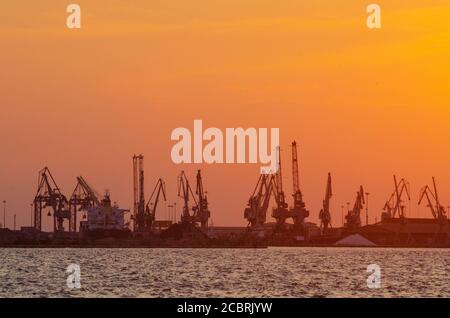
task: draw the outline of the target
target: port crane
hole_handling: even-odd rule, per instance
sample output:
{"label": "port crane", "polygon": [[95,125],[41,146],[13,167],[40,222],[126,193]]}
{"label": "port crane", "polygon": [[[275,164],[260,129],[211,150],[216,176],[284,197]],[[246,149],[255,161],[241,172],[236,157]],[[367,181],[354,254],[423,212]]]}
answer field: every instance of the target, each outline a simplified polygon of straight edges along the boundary
{"label": "port crane", "polygon": [[320,225],[321,230],[322,234],[326,234],[328,231],[329,226],[331,226],[330,202],[330,200],[332,196],[332,182],[331,175],[332,174],[328,173],[327,184],[325,193],[325,197],[323,201],[323,206],[319,213],[319,218],[321,222]]}
{"label": "port crane", "polygon": [[[98,193],[90,186],[82,176],[77,176],[77,184],[69,200],[70,219],[69,226],[69,232],[77,232],[77,214],[80,210],[85,212],[89,209],[95,207],[100,206],[100,202]],[[85,213],[82,218],[86,218]]]}
{"label": "port crane", "polygon": [[352,210],[351,211],[350,209],[345,217],[346,220],[345,227],[349,229],[353,229],[357,228],[361,226],[361,222],[360,215],[365,203],[363,186],[361,185],[359,190],[357,193],[354,205]]}
{"label": "port crane", "polygon": [[269,205],[271,197],[274,193],[274,189],[273,186],[275,182],[273,180],[273,175],[261,174],[259,178],[252,194],[248,201],[248,204],[244,211],[244,217],[247,219],[249,228],[257,228],[263,226],[266,221],[266,215]]}
{"label": "port crane", "polygon": [[303,232],[304,228],[304,219],[309,216],[309,212],[306,208],[305,202],[303,201],[303,197],[302,193],[300,189],[299,180],[298,155],[297,150],[297,145],[294,140],[291,145],[292,147],[292,166],[293,188],[293,198],[294,204],[290,211],[290,216],[292,217],[294,224],[294,231],[299,232]]}
{"label": "port crane", "polygon": [[198,197],[198,210],[194,210],[196,217],[200,224],[203,229],[207,228],[208,226],[208,221],[210,217],[210,212],[208,206],[209,205],[207,197],[207,191],[204,191],[203,182],[201,174],[201,170],[197,171],[196,179],[197,183],[196,184],[196,193]]}
{"label": "port crane", "polygon": [[53,212],[54,226],[54,232],[64,232],[64,220],[68,220],[70,224],[72,222],[71,218],[71,214],[68,208],[68,200],[61,192],[52,175],[48,167],[46,167],[39,171],[38,182],[38,188],[33,202],[34,208],[34,228],[40,232],[42,229],[42,211],[47,208],[52,209],[48,212],[48,216],[52,215],[51,211]]}
{"label": "port crane", "polygon": [[445,208],[441,205],[439,199],[437,189],[436,182],[434,177],[432,177],[433,185],[433,190],[427,185],[421,190],[420,194],[420,198],[418,204],[420,205],[425,197],[427,201],[427,205],[430,209],[432,213],[433,217],[442,223],[447,223],[447,217]]}
{"label": "port crane", "polygon": [[[198,201],[194,194],[184,171],[182,171],[179,177],[178,182],[178,196],[183,198],[184,203],[181,218],[182,223],[189,223],[193,225],[200,223],[201,228],[207,228],[210,215],[206,193],[203,189],[203,184],[200,170],[197,170],[197,176],[196,193],[198,196]],[[189,200],[191,197],[194,203],[192,208],[189,207]],[[193,212],[191,215],[191,210]]]}
{"label": "port crane", "polygon": [[149,231],[151,229],[146,228],[145,213],[145,206],[144,183],[144,157],[141,153],[140,155],[133,155],[133,175],[134,209],[132,218],[134,231],[139,232]]}
{"label": "port crane", "polygon": [[156,219],[156,212],[159,201],[159,200],[161,193],[165,202],[166,200],[166,196],[165,185],[164,181],[160,178],[159,178],[146,205],[145,213],[144,218],[144,227],[147,229],[151,229],[153,223]]}
{"label": "port crane", "polygon": [[277,231],[281,231],[281,232],[286,230],[285,226],[286,220],[290,215],[288,207],[283,189],[282,174],[281,158],[280,147],[277,147],[277,171],[273,176],[275,177],[269,179],[273,182],[272,187],[274,190],[276,205],[272,212],[272,217],[276,218],[276,225],[274,230]]}
{"label": "port crane", "polygon": [[393,176],[394,182],[394,191],[386,202],[383,209],[384,211],[382,214],[382,220],[392,218],[398,217],[403,219],[405,216],[405,205],[403,205],[405,195],[408,202],[410,199],[409,184],[403,177],[398,183],[395,175]]}

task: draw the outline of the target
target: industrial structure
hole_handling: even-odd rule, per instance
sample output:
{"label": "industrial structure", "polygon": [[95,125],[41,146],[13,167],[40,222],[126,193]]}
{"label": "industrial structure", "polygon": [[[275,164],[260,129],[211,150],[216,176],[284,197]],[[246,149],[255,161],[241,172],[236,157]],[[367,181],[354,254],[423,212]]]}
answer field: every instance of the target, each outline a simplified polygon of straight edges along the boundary
{"label": "industrial structure", "polygon": [[[53,217],[53,232],[58,234],[69,233],[74,233],[91,229],[109,228],[124,229],[124,214],[127,210],[112,206],[108,192],[106,192],[104,197],[101,201],[98,194],[87,182],[81,175],[76,178],[77,183],[69,199],[62,193],[48,167],[46,167],[39,171],[38,184],[38,188],[33,203],[34,212],[33,215],[33,227],[36,232],[42,232],[42,222],[43,212],[48,211],[46,216]],[[82,220],[78,228],[78,213],[83,213]],[[95,221],[100,217],[102,221]]]}
{"label": "industrial structure", "polygon": [[418,204],[420,205],[425,197],[427,201],[427,206],[429,207],[433,217],[441,223],[447,223],[447,217],[445,208],[441,205],[438,194],[435,178],[432,177],[433,186],[432,190],[427,184],[421,191],[420,198]]}
{"label": "industrial structure", "polygon": [[144,178],[144,157],[141,153],[140,155],[134,155],[132,159],[133,161],[133,188],[134,208],[132,217],[133,223],[133,228],[134,232],[143,233],[150,233],[156,219],[156,214],[159,201],[162,193],[163,200],[166,201],[165,182],[160,178],[159,178],[147,203],[145,199]]}
{"label": "industrial structure", "polygon": [[304,230],[304,220],[309,216],[309,212],[306,208],[306,204],[303,200],[303,196],[300,189],[298,160],[297,145],[294,140],[291,145],[292,147],[292,167],[293,189],[293,198],[294,202],[293,206],[290,210],[290,216],[292,217],[294,225],[294,231],[298,233],[303,234]]}
{"label": "industrial structure", "polygon": [[[208,222],[211,214],[208,205],[209,205],[206,192],[204,190],[203,182],[201,174],[201,170],[198,170],[196,177],[196,196],[193,192],[188,179],[184,171],[183,170],[178,178],[178,196],[183,199],[183,208],[181,218],[181,223],[190,225],[194,227],[200,225],[201,229],[206,229],[208,226]],[[193,202],[192,207],[189,202],[191,198]]]}
{"label": "industrial structure", "polygon": [[274,234],[287,232],[287,220],[292,218],[291,232],[295,235],[303,235],[305,231],[304,226],[304,219],[309,216],[309,212],[306,208],[300,188],[299,181],[299,174],[297,148],[295,140],[292,144],[292,156],[293,206],[289,208],[283,187],[281,152],[280,146],[277,149],[277,171],[272,174],[261,174],[246,207],[244,211],[244,217],[248,220],[248,225],[251,230],[259,230],[266,222],[266,216],[272,195],[275,201],[275,206],[272,211],[271,215],[276,221],[273,230]]}
{"label": "industrial structure", "polygon": [[345,217],[346,223],[345,221],[344,227],[349,230],[354,230],[360,227],[361,225],[361,219],[360,215],[365,203],[363,186],[361,184],[359,191],[357,191],[356,198],[352,209],[351,210],[349,209],[346,216]]}
{"label": "industrial structure", "polygon": [[265,224],[266,220],[266,216],[270,201],[272,195],[274,190],[273,187],[274,184],[272,175],[260,174],[256,185],[252,194],[249,198],[247,206],[244,211],[244,216],[248,223],[249,228],[255,229],[259,229]]}
{"label": "industrial structure", "polygon": [[283,189],[282,171],[281,158],[281,150],[279,146],[277,149],[277,171],[270,180],[273,182],[274,195],[276,204],[272,211],[272,217],[276,220],[276,224],[274,228],[274,232],[286,232],[286,220],[291,216]]}
{"label": "industrial structure", "polygon": [[[144,182],[144,158],[142,154],[133,156],[133,194],[132,233],[125,219],[128,209],[122,209],[112,201],[108,190],[101,196],[81,175],[76,178],[76,185],[70,197],[65,196],[47,167],[39,171],[37,189],[32,206],[32,227],[24,227],[19,231],[4,229],[0,230],[0,243],[25,242],[38,245],[44,242],[62,242],[66,244],[85,244],[90,240],[105,237],[119,239],[117,245],[136,246],[166,246],[173,241],[184,242],[182,246],[199,246],[204,247],[212,245],[246,246],[275,245],[279,246],[314,245],[322,246],[364,243],[368,246],[391,246],[450,247],[450,225],[446,209],[441,202],[435,178],[432,178],[432,185],[423,187],[420,192],[418,205],[425,203],[431,213],[432,218],[412,218],[408,208],[411,201],[410,186],[406,179],[393,176],[394,186],[382,209],[380,222],[368,224],[368,195],[360,185],[352,208],[348,207],[342,227],[332,226],[332,211],[330,203],[333,196],[331,173],[328,173],[322,207],[318,213],[319,225],[305,221],[309,215],[300,185],[297,145],[295,141],[291,143],[293,205],[288,205],[283,182],[281,149],[277,147],[277,170],[270,174],[260,174],[244,211],[244,216],[248,223],[248,227],[215,227],[210,224],[210,205],[201,170],[197,170],[195,177],[195,190],[183,170],[177,178],[177,193],[183,202],[179,223],[175,219],[175,203],[167,205],[171,220],[158,218],[158,210],[166,199],[166,187],[162,178],[158,179],[148,200],[146,200]],[[53,233],[43,231],[42,225],[45,214],[53,219]],[[366,226],[361,223],[361,211],[366,208]],[[270,207],[273,222],[268,221],[267,214]]]}
{"label": "industrial structure", "polygon": [[327,234],[328,230],[331,225],[330,201],[332,195],[331,174],[329,173],[328,172],[327,184],[325,193],[325,197],[323,201],[323,206],[319,213],[320,224],[321,234]]}
{"label": "industrial structure", "polygon": [[64,221],[69,224],[69,229],[73,229],[75,220],[73,218],[70,212],[69,203],[65,195],[62,194],[58,186],[49,169],[46,167],[39,172],[38,181],[38,188],[33,202],[34,208],[34,228],[38,231],[42,231],[42,211],[49,207],[48,216],[53,216],[53,229],[55,233],[64,231]]}
{"label": "industrial structure", "polygon": [[405,211],[406,207],[404,204],[405,200],[404,198],[406,195],[406,200],[410,201],[409,183],[403,178],[398,182],[396,176],[393,176],[394,182],[394,191],[386,202],[383,208],[383,212],[381,216],[382,220],[393,218],[406,218]]}
{"label": "industrial structure", "polygon": [[100,206],[101,204],[99,197],[95,190],[85,181],[83,177],[79,176],[77,179],[77,184],[69,200],[69,208],[72,222],[70,222],[69,232],[77,232],[77,216],[78,212],[83,212],[83,220],[87,219],[87,211],[93,208]]}

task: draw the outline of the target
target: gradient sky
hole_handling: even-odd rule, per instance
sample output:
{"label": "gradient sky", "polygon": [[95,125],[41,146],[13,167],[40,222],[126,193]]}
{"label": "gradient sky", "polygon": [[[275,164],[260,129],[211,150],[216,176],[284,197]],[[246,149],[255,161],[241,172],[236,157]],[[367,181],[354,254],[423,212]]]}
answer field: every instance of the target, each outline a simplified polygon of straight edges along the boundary
{"label": "gradient sky", "polygon": [[[0,200],[7,200],[7,225],[12,227],[12,214],[17,213],[18,226],[30,224],[30,204],[36,191],[38,170],[48,165],[65,195],[71,195],[77,175],[82,175],[100,192],[109,189],[113,199],[126,208],[132,208],[132,154],[145,154],[147,196],[159,176],[166,179],[169,201],[176,201],[176,175],[184,168],[194,181],[195,168],[202,168],[211,204],[214,225],[244,225],[243,209],[258,177],[259,165],[174,165],[170,158],[170,132],[177,127],[192,127],[194,119],[202,119],[205,127],[280,127],[286,192],[291,193],[290,143],[294,138],[300,146],[301,188],[313,222],[317,222],[328,171],[333,177],[332,224],[341,225],[341,205],[353,200],[360,183],[370,192],[370,220],[379,219],[385,201],[392,191],[392,174],[407,178],[412,186],[411,216],[432,216],[425,206],[417,207],[418,191],[436,175],[443,205],[450,205],[450,151],[447,132],[450,125],[450,5],[448,0],[374,1],[382,7],[382,30],[370,30],[365,26],[369,1],[328,0],[310,1],[228,0],[78,1],[82,10],[82,29],[69,31],[65,26],[67,1],[48,0],[32,1],[16,0],[3,3],[0,12]],[[51,220],[46,217],[44,229],[50,229]],[[159,214],[160,218],[167,213],[162,209]]]}

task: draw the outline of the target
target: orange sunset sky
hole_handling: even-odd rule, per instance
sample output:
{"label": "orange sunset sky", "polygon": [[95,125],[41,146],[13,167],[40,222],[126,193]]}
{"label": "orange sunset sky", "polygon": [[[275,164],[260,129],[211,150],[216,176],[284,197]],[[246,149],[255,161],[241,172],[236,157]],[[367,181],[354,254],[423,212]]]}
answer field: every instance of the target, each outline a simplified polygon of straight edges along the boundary
{"label": "orange sunset sky", "polygon": [[[245,225],[243,210],[257,180],[260,165],[174,165],[170,159],[170,132],[177,127],[192,128],[194,119],[202,119],[205,127],[280,127],[285,191],[291,194],[290,142],[295,139],[300,146],[300,183],[310,215],[309,220],[317,223],[328,171],[333,175],[332,225],[341,226],[341,205],[353,201],[360,183],[370,194],[370,222],[380,218],[382,207],[393,189],[392,173],[411,182],[412,200],[408,216],[432,217],[427,208],[417,206],[419,189],[436,176],[443,205],[450,205],[450,151],[448,133],[450,124],[450,4],[448,0],[419,1],[301,0],[199,0],[73,1],[81,5],[82,29],[69,31],[66,26],[66,6],[72,2],[55,0],[27,1],[2,1],[0,15],[0,200],[7,200],[7,226],[12,227],[12,214],[17,214],[17,225],[30,225],[30,205],[36,192],[38,171],[45,166],[49,167],[63,192],[69,197],[75,185],[75,177],[82,174],[100,193],[109,188],[113,200],[125,208],[132,208],[132,154],[145,154],[146,192],[148,197],[159,176],[166,180],[169,202],[176,201],[176,175],[184,168],[194,182],[195,169],[203,169],[214,225]],[[366,27],[366,6],[372,2],[380,4],[382,11],[382,29],[373,31]],[[44,229],[51,230],[51,219],[45,216]],[[167,209],[162,208],[156,218],[165,218]]]}

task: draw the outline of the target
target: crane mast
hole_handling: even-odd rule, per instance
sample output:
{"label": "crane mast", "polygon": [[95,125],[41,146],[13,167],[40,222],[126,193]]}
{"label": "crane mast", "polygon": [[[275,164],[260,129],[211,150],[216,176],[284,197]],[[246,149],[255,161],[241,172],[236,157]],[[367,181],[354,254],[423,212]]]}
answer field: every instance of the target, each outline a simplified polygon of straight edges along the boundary
{"label": "crane mast", "polygon": [[326,234],[328,231],[328,227],[331,226],[330,202],[330,200],[332,196],[332,186],[331,175],[332,174],[328,173],[327,186],[326,185],[325,197],[323,201],[323,206],[319,214],[319,217],[321,221],[320,227],[322,232],[322,234]]}
{"label": "crane mast", "polygon": [[145,228],[145,206],[144,183],[144,168],[143,164],[144,158],[142,154],[138,155],[133,155],[133,173],[134,195],[134,211],[133,215],[134,223],[134,231],[139,232],[150,230]]}
{"label": "crane mast", "polygon": [[272,215],[276,220],[276,226],[275,231],[285,231],[285,226],[286,220],[289,216],[288,204],[286,202],[284,191],[283,192],[282,175],[281,155],[280,146],[277,149],[277,171],[274,176],[274,177],[270,179],[273,183],[272,187],[274,188],[275,193],[276,207],[272,210]]}
{"label": "crane mast", "polygon": [[210,217],[210,212],[208,206],[209,205],[207,197],[207,193],[208,192],[204,191],[203,184],[203,182],[201,174],[201,170],[197,171],[196,181],[197,179],[196,188],[196,193],[198,196],[198,210],[194,211],[196,215],[196,220],[200,222],[201,226],[201,228],[206,229],[208,226],[208,221]]}
{"label": "crane mast", "polygon": [[305,202],[303,200],[302,191],[301,193],[299,182],[298,154],[297,153],[297,145],[294,140],[291,145],[292,147],[292,166],[293,188],[293,196],[294,204],[290,211],[290,216],[292,217],[294,224],[294,231],[300,233],[304,232],[304,219],[309,216],[309,212],[306,208]]}

